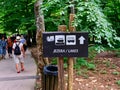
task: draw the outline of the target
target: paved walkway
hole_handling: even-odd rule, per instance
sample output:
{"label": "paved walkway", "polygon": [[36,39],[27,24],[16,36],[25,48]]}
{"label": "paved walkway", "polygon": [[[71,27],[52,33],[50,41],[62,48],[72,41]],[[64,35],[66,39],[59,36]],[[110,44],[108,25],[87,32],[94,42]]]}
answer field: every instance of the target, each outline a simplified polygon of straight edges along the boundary
{"label": "paved walkway", "polygon": [[25,71],[22,72],[18,74],[17,72],[16,74],[15,64],[13,59],[8,59],[8,58],[4,60],[1,60],[0,63],[0,90],[34,90],[35,82],[35,77],[36,79],[35,75],[36,77],[37,68],[33,58],[32,57],[30,52],[28,51],[26,52],[25,67]]}

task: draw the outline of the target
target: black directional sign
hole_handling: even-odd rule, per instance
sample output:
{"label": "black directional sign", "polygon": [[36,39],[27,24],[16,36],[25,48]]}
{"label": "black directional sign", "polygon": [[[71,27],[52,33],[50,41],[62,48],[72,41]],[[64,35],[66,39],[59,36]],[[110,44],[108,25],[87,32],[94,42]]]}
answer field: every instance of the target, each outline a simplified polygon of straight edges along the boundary
{"label": "black directional sign", "polygon": [[86,32],[77,32],[71,33],[67,32],[63,33],[65,32],[44,32],[43,35],[43,53],[44,57],[87,57],[88,55],[88,33]]}

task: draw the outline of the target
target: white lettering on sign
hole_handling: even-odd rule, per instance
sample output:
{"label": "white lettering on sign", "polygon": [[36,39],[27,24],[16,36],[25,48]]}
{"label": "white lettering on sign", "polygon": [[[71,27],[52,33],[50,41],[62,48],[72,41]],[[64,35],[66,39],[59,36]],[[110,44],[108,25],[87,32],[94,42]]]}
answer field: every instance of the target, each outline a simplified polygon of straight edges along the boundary
{"label": "white lettering on sign", "polygon": [[78,49],[55,49],[54,48],[53,53],[78,53]]}
{"label": "white lettering on sign", "polygon": [[66,51],[69,53],[78,53],[78,49],[67,49]]}
{"label": "white lettering on sign", "polygon": [[54,49],[53,53],[65,53],[66,52],[65,49]]}

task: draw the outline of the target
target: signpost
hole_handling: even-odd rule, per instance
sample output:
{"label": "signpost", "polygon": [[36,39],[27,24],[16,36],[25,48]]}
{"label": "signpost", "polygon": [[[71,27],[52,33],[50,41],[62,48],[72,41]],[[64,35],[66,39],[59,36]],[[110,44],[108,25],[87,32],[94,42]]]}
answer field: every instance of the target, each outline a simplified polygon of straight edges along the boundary
{"label": "signpost", "polygon": [[68,69],[69,67],[68,72],[68,90],[72,90],[73,76],[73,62],[74,58],[72,57],[88,57],[88,33],[86,32],[43,32],[43,56],[46,57],[59,57],[58,60],[58,79],[59,83],[58,90],[64,90],[64,73],[63,64],[64,60],[63,62],[63,57],[68,57]]}
{"label": "signpost", "polygon": [[88,33],[86,32],[73,32],[69,33],[65,32],[44,32],[43,35],[43,53],[44,57],[87,57],[88,55]]}

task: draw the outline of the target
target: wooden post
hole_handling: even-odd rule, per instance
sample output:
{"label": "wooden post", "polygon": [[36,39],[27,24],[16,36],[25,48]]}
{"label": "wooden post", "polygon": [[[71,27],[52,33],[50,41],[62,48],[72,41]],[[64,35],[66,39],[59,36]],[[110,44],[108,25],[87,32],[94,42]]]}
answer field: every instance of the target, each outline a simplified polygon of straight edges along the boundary
{"label": "wooden post", "polygon": [[[74,63],[74,58],[73,57],[69,57],[68,60],[68,88],[67,89],[69,90],[73,90],[73,74],[74,76],[73,71],[73,63],[74,65],[73,61]],[[71,11],[70,9],[71,12],[69,13],[71,13],[69,19],[69,31],[72,32],[76,31],[74,26],[72,24],[73,20],[74,22],[74,18],[75,14],[74,16],[75,11],[74,6],[70,7]],[[74,3],[74,0],[70,0],[70,1]]]}
{"label": "wooden post", "polygon": [[[63,67],[64,63],[64,58],[62,57],[58,57],[58,90],[64,90],[64,84],[65,86],[64,81],[64,65]],[[58,31],[60,31],[65,32],[66,30],[66,25],[61,25],[58,27]]]}
{"label": "wooden post", "polygon": [[[66,89],[70,90],[73,90],[73,64],[74,58],[73,57],[69,57],[68,60],[68,88]],[[75,27],[73,25],[72,27],[72,23],[74,19],[74,14],[70,14],[69,23],[69,30],[70,32],[74,32],[75,31]]]}

